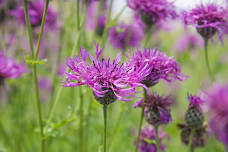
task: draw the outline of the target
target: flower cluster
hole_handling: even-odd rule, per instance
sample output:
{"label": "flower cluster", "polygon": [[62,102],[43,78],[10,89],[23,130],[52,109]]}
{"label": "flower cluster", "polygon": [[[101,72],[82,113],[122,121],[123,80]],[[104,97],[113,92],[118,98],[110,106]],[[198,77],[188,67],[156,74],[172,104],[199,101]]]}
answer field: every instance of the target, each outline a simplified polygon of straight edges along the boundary
{"label": "flower cluster", "polygon": [[194,8],[190,11],[184,11],[183,14],[183,20],[185,25],[194,25],[196,28],[198,32],[204,39],[208,39],[212,37],[215,33],[218,33],[219,38],[221,42],[223,41],[222,36],[223,32],[224,33],[228,34],[228,23],[227,21],[228,17],[228,13],[227,9],[217,5],[213,4],[208,4],[204,5],[202,4]]}
{"label": "flower cluster", "polygon": [[[146,128],[142,129],[139,143],[139,147],[138,148],[139,152],[157,152],[156,145],[154,144],[155,138],[155,129],[153,129],[149,127],[144,127]],[[163,140],[165,138],[169,138],[169,136],[165,133],[161,131],[160,132],[159,130],[158,135],[160,142],[160,149],[163,151],[165,151],[165,146]],[[135,142],[134,143],[135,145]]]}
{"label": "flower cluster", "polygon": [[159,22],[159,21],[166,20],[169,18],[173,18],[173,19],[177,17],[177,14],[175,10],[175,5],[174,7],[173,3],[169,2],[166,0],[127,0],[128,6],[134,10],[136,11],[136,15],[140,16],[141,20],[148,26],[150,26]]}
{"label": "flower cluster", "polygon": [[134,23],[131,25],[120,24],[118,27],[111,27],[109,31],[109,39],[110,43],[113,47],[118,49],[122,49],[122,50],[129,46],[132,47],[138,47],[144,35],[143,29],[136,23]]}
{"label": "flower cluster", "polygon": [[14,60],[12,59],[6,59],[5,54],[4,56],[4,51],[0,51],[0,84],[5,80],[3,79],[12,78],[17,78],[21,76],[26,70],[24,65],[22,65],[16,64]]}
{"label": "flower cluster", "polygon": [[[120,63],[121,56],[119,53],[116,58],[112,63],[109,58],[107,61],[103,58],[99,59],[102,52],[103,48],[99,50],[99,46],[100,45],[96,44],[96,58],[94,58],[85,50],[81,50],[81,60],[76,54],[74,58],[67,58],[67,65],[70,69],[70,72],[66,72],[66,82],[64,82],[64,87],[73,87],[83,85],[89,85],[93,90],[95,97],[100,103],[105,104],[109,104],[117,99],[125,101],[132,100],[127,97],[134,97],[135,92],[135,87],[142,86],[142,85],[130,77],[132,73],[130,68],[124,64]],[[89,57],[91,64],[87,64],[87,57]]]}
{"label": "flower cluster", "polygon": [[171,57],[169,57],[164,53],[161,52],[156,48],[152,50],[150,49],[146,49],[143,51],[138,50],[137,52],[133,54],[129,62],[129,66],[131,66],[137,71],[143,67],[147,67],[147,71],[148,69],[150,71],[146,77],[140,77],[141,79],[140,81],[148,87],[150,87],[156,84],[162,79],[167,81],[170,82],[175,79],[182,81],[185,80],[185,79],[187,76],[181,73],[181,70],[179,64]]}
{"label": "flower cluster", "polygon": [[226,86],[217,85],[215,86],[208,92],[207,99],[209,103],[210,120],[209,124],[212,131],[218,139],[222,141],[228,149],[228,145],[228,105],[228,84],[224,85]]}
{"label": "flower cluster", "polygon": [[[30,19],[31,25],[33,28],[40,27],[42,19],[45,4],[44,2],[39,0],[36,0],[32,2],[28,2],[28,11]],[[49,29],[51,30],[56,29],[57,25],[57,13],[55,12],[49,7],[47,11],[46,19],[45,24],[45,29]],[[24,12],[23,5],[19,5],[16,10],[11,11],[11,15],[15,17],[21,22],[25,24],[25,16]]]}

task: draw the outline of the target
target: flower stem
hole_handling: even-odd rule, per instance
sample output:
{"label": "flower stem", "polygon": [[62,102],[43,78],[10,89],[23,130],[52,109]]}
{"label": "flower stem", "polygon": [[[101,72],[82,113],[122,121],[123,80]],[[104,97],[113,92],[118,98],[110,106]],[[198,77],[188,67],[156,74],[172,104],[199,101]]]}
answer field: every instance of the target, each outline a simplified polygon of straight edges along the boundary
{"label": "flower stem", "polygon": [[158,133],[158,126],[155,126],[155,136],[156,144],[157,152],[160,152],[160,143]]}
{"label": "flower stem", "polygon": [[104,152],[106,152],[106,139],[107,125],[107,106],[109,105],[104,104],[103,107],[104,123],[104,139],[103,144]]}
{"label": "flower stem", "polygon": [[211,69],[209,64],[208,53],[208,39],[205,38],[204,40],[204,44],[205,56],[206,65],[208,70],[208,73],[212,81],[213,79],[214,81],[213,73],[212,75]]}
{"label": "flower stem", "polygon": [[83,97],[82,86],[80,89],[80,93],[79,91],[80,95],[80,107],[79,111],[80,115],[80,119],[79,124],[80,122],[79,126],[80,140],[80,152],[83,152],[83,132],[84,134],[83,129],[83,122],[84,118],[83,109]]}
{"label": "flower stem", "polygon": [[194,129],[191,129],[189,140],[189,142],[188,147],[190,148],[188,148],[190,152],[194,152],[194,147],[193,149],[192,143],[195,131]]}
{"label": "flower stem", "polygon": [[[46,0],[45,7],[41,23],[41,28],[40,33],[38,39],[37,47],[36,52],[34,57],[34,54],[33,41],[31,29],[31,25],[28,12],[28,1],[26,0],[24,0],[24,8],[26,21],[28,32],[29,41],[30,43],[31,55],[34,60],[36,60],[38,56],[40,45],[40,43],[43,31],[45,20],[47,12],[48,4],[49,4],[49,0]],[[37,69],[36,64],[33,64],[32,67],[33,76],[33,80],[35,92],[36,108],[37,108],[39,124],[41,139],[41,145],[40,151],[43,152],[45,151],[45,137],[43,129],[42,114],[40,102],[39,91],[38,81],[37,76]]]}
{"label": "flower stem", "polygon": [[[141,134],[141,132],[143,121],[144,113],[145,105],[143,102],[142,107],[142,109],[140,119],[140,123],[139,124],[137,137],[136,141],[136,145],[135,152],[138,152],[138,148]],[[144,87],[144,101],[143,99],[144,103],[146,101],[147,93],[146,89]]]}

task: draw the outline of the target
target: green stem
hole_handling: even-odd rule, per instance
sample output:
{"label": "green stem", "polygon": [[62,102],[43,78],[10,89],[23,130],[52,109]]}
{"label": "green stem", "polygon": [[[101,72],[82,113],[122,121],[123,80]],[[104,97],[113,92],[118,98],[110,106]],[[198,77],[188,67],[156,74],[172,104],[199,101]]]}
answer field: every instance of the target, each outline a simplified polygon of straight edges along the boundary
{"label": "green stem", "polygon": [[195,131],[194,129],[191,129],[189,140],[188,148],[190,152],[194,152],[194,149],[192,145],[194,135]]}
{"label": "green stem", "polygon": [[144,44],[144,47],[147,47],[147,45],[151,38],[151,34],[153,27],[149,27],[149,29],[147,30]]}
{"label": "green stem", "polygon": [[80,140],[80,152],[83,152],[83,122],[84,118],[83,109],[83,97],[82,86],[79,91],[80,97],[80,107],[79,111],[80,115],[80,119],[79,124],[80,122],[79,126]]}
{"label": "green stem", "polygon": [[158,133],[158,126],[155,126],[155,134],[156,144],[157,152],[160,152],[160,143]]}
{"label": "green stem", "polygon": [[[31,29],[31,25],[28,12],[28,1],[26,0],[24,0],[24,9],[26,18],[26,22],[28,30],[28,34],[30,45],[31,52],[31,56],[32,56],[34,60],[36,60],[38,56],[40,44],[41,39],[43,31],[45,20],[46,17],[49,0],[46,0],[45,7],[42,19],[41,26],[40,34],[39,35],[37,47],[35,57],[34,54],[33,45],[33,41]],[[41,149],[40,147],[41,152],[44,152],[45,150],[45,136],[43,130],[42,113],[41,109],[39,93],[39,89],[37,75],[37,69],[36,64],[33,64],[32,67],[33,76],[33,80],[35,92],[36,108],[37,108],[38,116],[40,130],[41,140]]]}
{"label": "green stem", "polygon": [[77,26],[77,30],[80,31],[80,15],[79,17],[80,9],[80,0],[77,0],[76,8],[77,6],[76,11],[77,11],[76,14]]}
{"label": "green stem", "polygon": [[105,42],[106,42],[109,28],[110,25],[108,24],[110,24],[111,16],[113,1],[114,0],[110,0],[110,6],[108,12],[107,20],[106,24],[102,38],[101,46],[104,46]]}
{"label": "green stem", "polygon": [[107,106],[109,105],[104,104],[103,107],[104,123],[104,143],[103,144],[104,152],[106,152],[106,139],[107,125]]}
{"label": "green stem", "polygon": [[[136,141],[136,145],[135,152],[138,152],[138,148],[141,134],[141,132],[143,121],[144,113],[145,105],[143,102],[142,107],[142,109],[140,119],[140,123],[139,124],[137,137]],[[144,87],[144,101],[143,99],[144,103],[146,101],[147,93],[146,89]]]}
{"label": "green stem", "polygon": [[214,80],[213,74],[212,74],[209,62],[208,55],[208,39],[205,38],[204,40],[204,44],[205,56],[206,65],[208,70],[208,73],[212,81],[213,80]]}
{"label": "green stem", "polygon": [[44,26],[46,18],[47,12],[49,1],[50,0],[46,0],[45,2],[45,6],[42,19],[41,24],[41,28],[38,39],[37,46],[35,54],[35,58],[34,59],[36,60],[38,56],[39,52],[41,39],[43,34]]}

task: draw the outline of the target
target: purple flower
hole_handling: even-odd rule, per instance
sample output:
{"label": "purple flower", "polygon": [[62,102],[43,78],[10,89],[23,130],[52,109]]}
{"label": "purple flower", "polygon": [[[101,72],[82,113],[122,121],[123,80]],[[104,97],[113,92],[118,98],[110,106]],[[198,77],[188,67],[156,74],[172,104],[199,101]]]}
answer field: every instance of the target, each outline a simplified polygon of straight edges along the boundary
{"label": "purple flower", "polygon": [[144,84],[148,87],[152,86],[158,83],[161,79],[165,80],[169,82],[173,81],[175,79],[182,81],[187,77],[187,76],[181,73],[181,69],[179,65],[172,57],[168,57],[166,54],[161,52],[156,48],[152,50],[150,49],[144,49],[144,51],[142,51],[138,50],[137,52],[133,54],[129,62],[129,66],[133,67],[135,71],[140,71],[140,69],[146,69],[145,73],[147,73],[147,77],[143,77],[143,75],[139,75],[138,77],[141,78],[140,82]]}
{"label": "purple flower", "polygon": [[[98,7],[99,2],[93,1],[90,3],[89,3],[86,19],[86,27],[90,30],[95,30],[95,31],[98,36],[102,36],[103,34],[106,23],[106,16],[104,14],[106,13],[99,12],[102,14],[96,14],[99,13],[98,9],[99,5]],[[103,11],[106,11],[106,7],[105,6]]]}
{"label": "purple flower", "polygon": [[188,94],[188,101],[190,102],[189,107],[191,108],[195,106],[200,107],[201,109],[201,107],[204,102],[204,100],[202,100],[199,96],[195,96],[191,94]]}
{"label": "purple flower", "polygon": [[[142,86],[139,82],[132,81],[136,79],[130,77],[132,73],[128,71],[133,71],[129,67],[124,64],[120,63],[121,56],[120,52],[117,56],[116,59],[111,62],[110,59],[107,60],[103,58],[99,59],[104,48],[99,50],[99,46],[100,45],[96,44],[96,58],[94,58],[85,50],[80,50],[81,59],[76,54],[74,58],[67,58],[67,65],[71,71],[66,73],[66,80],[63,86],[66,87],[74,87],[82,85],[86,85],[90,86],[93,90],[95,98],[102,104],[109,104],[117,99],[125,101],[130,101],[129,97],[134,97],[135,91],[135,87]],[[90,64],[87,63],[87,58],[89,56]]]}
{"label": "purple flower", "polygon": [[194,25],[197,31],[204,39],[208,39],[212,37],[216,32],[221,42],[223,42],[222,35],[224,33],[228,34],[228,21],[227,23],[228,15],[228,10],[215,4],[210,4],[204,5],[202,4],[194,8],[190,11],[185,11],[183,12],[183,16],[184,24],[187,25]]}
{"label": "purple flower", "polygon": [[16,64],[14,60],[12,59],[6,59],[5,54],[4,56],[4,51],[0,51],[0,83],[1,83],[5,80],[3,79],[12,78],[18,78],[25,72],[26,72],[25,66],[23,65]]}
{"label": "purple flower", "polygon": [[175,10],[175,7],[172,2],[168,2],[167,0],[127,0],[128,6],[134,10],[136,11],[136,15],[139,15],[142,21],[148,26],[150,26],[157,23],[161,21],[167,20],[169,18],[176,18],[177,16],[177,14]]}
{"label": "purple flower", "polygon": [[[145,128],[141,130],[141,134],[139,143],[139,147],[138,148],[139,152],[157,152],[155,143],[155,130],[149,127],[145,127]],[[163,151],[165,151],[165,144],[163,143],[163,139],[165,138],[169,138],[168,134],[165,133],[161,131],[159,131],[158,134],[160,142],[160,149]],[[135,146],[135,142],[134,140],[134,144]]]}
{"label": "purple flower", "polygon": [[144,35],[143,29],[136,23],[131,24],[133,25],[129,25],[121,24],[117,26],[119,27],[111,27],[109,31],[109,40],[111,44],[114,48],[121,49],[123,50],[124,49],[129,46],[132,47],[138,47],[140,45],[140,41],[141,41]]}
{"label": "purple flower", "polygon": [[178,52],[184,52],[190,50],[194,50],[199,48],[203,48],[203,42],[201,38],[196,35],[188,33],[186,33],[183,35],[179,38],[178,38],[174,47],[174,50]]}
{"label": "purple flower", "polygon": [[[145,104],[145,117],[148,123],[154,125],[154,126],[158,126],[163,124],[167,124],[172,120],[170,112],[170,107],[173,102],[171,98],[169,96],[163,97],[160,96],[156,94],[152,94],[154,95],[147,95],[146,100],[144,101],[140,101],[140,102]],[[144,100],[143,98],[142,100]]]}
{"label": "purple flower", "polygon": [[[44,1],[36,0],[32,2],[29,2],[28,5],[28,11],[30,19],[31,25],[33,28],[40,27],[42,19],[44,9],[45,5]],[[52,10],[49,5],[47,12],[47,14],[45,24],[45,29],[52,29],[50,30],[56,29],[57,25],[57,13]],[[25,24],[26,24],[25,20],[25,16],[23,7],[22,5],[18,7],[16,8],[18,9],[11,11],[11,15],[16,17],[19,21]]]}
{"label": "purple flower", "polygon": [[210,124],[211,131],[215,134],[216,137],[224,143],[228,150],[228,82],[225,86],[217,85],[214,86],[213,89],[210,90],[207,95],[207,99],[209,103],[210,120],[209,124]]}

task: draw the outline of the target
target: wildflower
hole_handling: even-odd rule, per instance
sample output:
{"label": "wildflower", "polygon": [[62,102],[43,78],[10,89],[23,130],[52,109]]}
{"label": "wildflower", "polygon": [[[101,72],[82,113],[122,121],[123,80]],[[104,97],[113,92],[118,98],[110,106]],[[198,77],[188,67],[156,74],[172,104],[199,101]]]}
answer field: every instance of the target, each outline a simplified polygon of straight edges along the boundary
{"label": "wildflower", "polygon": [[156,94],[152,94],[154,95],[147,95],[146,100],[142,102],[146,103],[145,104],[145,118],[149,124],[152,124],[154,126],[158,126],[160,125],[169,123],[172,120],[170,112],[170,107],[172,103],[172,99],[168,96],[166,97],[162,97]]}
{"label": "wildflower", "polygon": [[190,128],[196,129],[202,126],[204,120],[204,116],[201,108],[202,104],[204,101],[198,96],[194,96],[191,94],[189,94],[188,97],[188,99],[190,103],[187,111],[185,116],[185,120],[187,124]]}
{"label": "wildflower", "polygon": [[190,11],[185,11],[183,12],[183,16],[184,24],[187,25],[194,25],[197,31],[204,39],[208,39],[213,37],[213,35],[217,33],[219,38],[221,42],[223,42],[222,35],[223,33],[228,34],[228,25],[227,21],[228,17],[228,13],[227,9],[222,7],[215,4],[202,4],[194,8]]}
{"label": "wildflower", "polygon": [[223,142],[227,149],[228,149],[228,82],[227,84],[223,86],[219,85],[215,85],[207,94],[207,98],[209,105],[209,110],[210,118],[209,125],[211,130],[218,139]]}
{"label": "wildflower", "polygon": [[[198,147],[204,147],[207,141],[207,125],[205,125],[207,124],[203,125],[199,128],[195,130],[194,135],[192,139],[192,148],[194,149]],[[189,140],[192,129],[187,125],[183,124],[178,124],[178,128],[181,129],[181,141],[186,145],[190,144],[189,143]]]}
{"label": "wildflower", "polygon": [[126,25],[122,23],[123,24],[118,25],[118,27],[111,27],[109,31],[109,40],[112,46],[115,48],[124,50],[125,48],[129,46],[132,47],[138,47],[144,35],[143,30],[137,23],[133,23],[132,25]]}
{"label": "wildflower", "polygon": [[[28,2],[28,12],[30,19],[31,26],[34,28],[42,26],[41,25],[41,23],[44,9],[45,5],[43,1],[37,0],[36,0],[32,2]],[[45,23],[45,29],[52,29],[50,30],[56,29],[57,25],[57,13],[52,10],[50,6],[49,5],[47,12]],[[23,6],[21,5],[22,6],[18,6],[16,10],[11,11],[11,15],[15,17],[19,20],[18,21],[23,23],[26,24],[25,20],[25,16]]]}
{"label": "wildflower", "polygon": [[203,48],[203,41],[196,35],[188,33],[185,33],[185,34],[178,38],[174,47],[174,50],[178,52],[184,52],[189,50],[193,51],[199,48]]}
{"label": "wildflower", "polygon": [[26,70],[24,65],[22,65],[16,64],[14,60],[12,59],[6,59],[5,54],[4,56],[4,51],[0,51],[0,84],[2,84],[3,83],[5,79],[10,78],[19,78]]}
{"label": "wildflower", "polygon": [[138,50],[137,52],[133,54],[129,62],[129,66],[133,67],[134,71],[138,71],[143,68],[148,70],[146,77],[142,77],[145,75],[139,76],[141,75],[137,76],[142,80],[138,80],[143,84],[144,84],[148,87],[150,87],[158,83],[161,79],[165,80],[169,82],[173,81],[175,79],[182,81],[185,80],[186,76],[185,75],[181,73],[181,69],[179,65],[172,57],[169,57],[164,53],[161,52],[156,48],[152,50],[150,49],[146,49],[143,51]]}
{"label": "wildflower", "polygon": [[[100,45],[96,44],[96,58],[94,58],[85,50],[80,49],[81,59],[76,54],[74,58],[67,58],[67,65],[71,71],[66,73],[66,80],[63,86],[66,87],[74,87],[82,85],[86,85],[90,86],[93,90],[96,100],[102,104],[107,105],[113,102],[117,99],[125,101],[130,101],[129,97],[134,97],[135,92],[135,87],[141,86],[143,85],[133,80],[135,79],[130,78],[130,73],[131,69],[124,64],[120,63],[121,56],[119,53],[116,58],[116,59],[111,62],[110,59],[106,60],[103,58],[99,59],[102,52],[104,48],[99,51],[99,46]],[[91,64],[87,64],[87,57],[89,57]]]}
{"label": "wildflower", "polygon": [[[155,143],[155,129],[153,129],[149,127],[144,127],[146,128],[142,129],[139,143],[139,147],[138,148],[139,152],[157,152],[156,146]],[[168,138],[169,136],[165,133],[161,131],[160,132],[159,130],[158,135],[160,142],[160,149],[163,151],[165,151],[165,145],[163,141],[164,138]],[[134,144],[135,146],[135,141]]]}
{"label": "wildflower", "polygon": [[129,7],[135,11],[137,16],[140,16],[141,20],[149,27],[161,21],[168,20],[166,19],[171,18],[173,19],[177,17],[177,14],[175,10],[175,7],[172,2],[168,2],[167,0],[127,0],[127,3]]}
{"label": "wildflower", "polygon": [[89,3],[88,8],[86,19],[86,25],[87,29],[91,30],[95,30],[95,32],[98,36],[102,36],[103,34],[106,23],[106,16],[104,15],[106,11],[106,7],[104,5],[104,8],[100,13],[101,14],[97,14],[99,13],[98,9],[99,2],[93,1]]}

